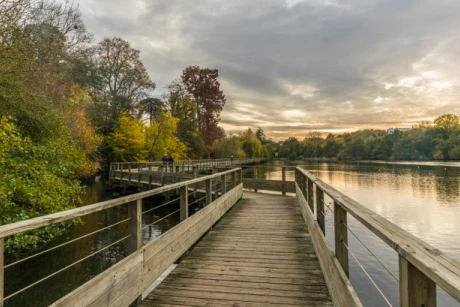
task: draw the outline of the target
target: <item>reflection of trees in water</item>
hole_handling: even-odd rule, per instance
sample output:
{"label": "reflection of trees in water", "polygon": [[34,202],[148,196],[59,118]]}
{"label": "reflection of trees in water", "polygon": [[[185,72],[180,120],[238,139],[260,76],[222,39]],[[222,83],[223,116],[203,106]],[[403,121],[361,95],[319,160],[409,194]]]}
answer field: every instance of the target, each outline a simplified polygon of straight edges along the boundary
{"label": "reflection of trees in water", "polygon": [[460,195],[460,169],[456,168],[446,167],[447,168],[439,167],[434,167],[434,175],[437,198],[440,204],[447,206],[458,206],[459,199]]}

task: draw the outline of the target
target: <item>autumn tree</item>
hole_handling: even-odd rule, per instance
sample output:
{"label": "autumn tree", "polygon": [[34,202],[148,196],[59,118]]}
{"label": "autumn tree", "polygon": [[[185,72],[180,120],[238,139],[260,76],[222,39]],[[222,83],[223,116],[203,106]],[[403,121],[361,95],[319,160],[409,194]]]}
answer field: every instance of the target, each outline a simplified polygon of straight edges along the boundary
{"label": "autumn tree", "polygon": [[113,128],[121,112],[125,111],[126,114],[134,118],[139,118],[142,113],[142,108],[140,102],[148,97],[151,91],[155,90],[155,84],[150,78],[143,63],[140,58],[140,51],[131,47],[130,43],[120,38],[117,37],[113,38],[107,38],[100,42],[96,49],[97,60],[99,67],[99,73],[101,77],[95,87],[97,93],[96,97],[97,105],[95,112],[101,121],[96,120],[104,133],[109,133]]}
{"label": "autumn tree", "polygon": [[123,110],[119,117],[113,133],[110,134],[107,139],[108,143],[112,146],[115,160],[118,161],[139,161],[144,160],[146,155],[145,146],[145,126],[142,120],[131,119]]}
{"label": "autumn tree", "polygon": [[147,157],[150,160],[159,160],[164,154],[171,155],[176,160],[186,158],[187,147],[176,135],[177,124],[179,120],[175,118],[168,112],[160,112],[146,129],[146,151],[148,152]]}
{"label": "autumn tree", "polygon": [[166,87],[167,91],[164,96],[164,104],[166,108],[170,112],[172,116],[178,119],[177,130],[176,134],[180,141],[187,145],[187,156],[190,158],[201,159],[206,150],[204,141],[201,132],[198,128],[197,113],[196,103],[192,100],[181,80],[174,80],[171,84]]}
{"label": "autumn tree", "polygon": [[196,104],[197,124],[200,131],[207,145],[211,146],[218,136],[218,124],[220,120],[220,114],[225,104],[226,100],[222,90],[220,90],[220,84],[218,80],[218,70],[216,69],[203,68],[203,69],[196,65],[188,67],[184,70],[181,79]]}

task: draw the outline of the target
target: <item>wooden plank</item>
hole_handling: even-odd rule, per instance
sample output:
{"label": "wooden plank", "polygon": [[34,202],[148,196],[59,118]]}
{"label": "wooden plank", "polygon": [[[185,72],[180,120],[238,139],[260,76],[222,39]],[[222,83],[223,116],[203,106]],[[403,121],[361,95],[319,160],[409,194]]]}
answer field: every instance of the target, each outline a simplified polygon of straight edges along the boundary
{"label": "wooden plank", "polygon": [[421,306],[428,307],[436,307],[436,284],[404,258],[399,255],[399,260],[400,304],[401,307],[417,307]]}
{"label": "wooden plank", "polygon": [[[249,215],[255,216],[265,210],[261,205],[258,210],[252,210],[251,205],[265,203],[265,198],[242,199],[209,233],[206,238],[196,245],[174,271],[142,302],[140,306],[152,306],[174,304],[193,306],[217,306],[221,303],[227,306],[269,306],[273,304],[285,306],[331,306],[331,301],[321,269],[305,225],[298,224],[273,227],[278,217],[274,214],[263,223],[257,223],[256,229],[243,223],[244,227],[235,229],[239,223],[224,224],[227,218],[231,218],[247,209],[251,211]],[[276,201],[270,198],[272,204],[284,205],[294,211],[300,212],[295,205],[295,199],[281,196],[276,196]],[[175,255],[173,249],[169,255]],[[162,256],[156,255],[152,260]],[[297,218],[294,213],[293,220]]]}
{"label": "wooden plank", "polygon": [[300,206],[304,218],[309,230],[316,252],[318,256],[322,271],[324,274],[328,288],[335,306],[355,306],[360,307],[362,305],[356,293],[341,266],[331,250],[327,241],[318,224],[314,222],[313,214],[308,203],[301,192],[299,187],[297,185],[297,200]]}
{"label": "wooden plank", "polygon": [[346,211],[338,204],[334,201],[334,221],[335,255],[347,277],[349,277],[349,269],[348,248],[347,250],[348,242],[347,215]]}
{"label": "wooden plank", "polygon": [[289,193],[295,193],[295,186],[293,181],[286,181],[284,182],[280,180],[255,179],[253,178],[243,178],[243,185],[245,189],[268,190],[268,191],[283,192],[283,190]]}
{"label": "wooden plank", "polygon": [[[66,306],[72,307],[75,306],[88,306],[92,303],[97,300],[105,301],[107,296],[114,295],[122,295],[124,291],[128,290],[131,286],[130,284],[124,284],[123,281],[133,273],[142,268],[143,258],[142,249],[132,254],[91,280],[65,296],[56,302],[50,305],[51,307]],[[114,293],[109,290],[116,288],[117,284],[123,284],[123,288],[117,289],[117,293]],[[137,296],[132,298],[131,302],[137,298]]]}
{"label": "wooden plank", "polygon": [[188,196],[188,186],[186,185],[180,188],[180,220],[181,222],[187,219],[189,215]]}
{"label": "wooden plank", "polygon": [[131,236],[128,240],[128,249],[130,253],[134,252],[142,247],[142,199],[138,199],[135,203],[128,204],[128,217],[130,218],[128,226],[128,231]]}
{"label": "wooden plank", "polygon": [[241,198],[242,192],[242,184],[226,194],[178,225],[144,247],[144,290],[155,280],[173,263],[201,237],[211,226]]}

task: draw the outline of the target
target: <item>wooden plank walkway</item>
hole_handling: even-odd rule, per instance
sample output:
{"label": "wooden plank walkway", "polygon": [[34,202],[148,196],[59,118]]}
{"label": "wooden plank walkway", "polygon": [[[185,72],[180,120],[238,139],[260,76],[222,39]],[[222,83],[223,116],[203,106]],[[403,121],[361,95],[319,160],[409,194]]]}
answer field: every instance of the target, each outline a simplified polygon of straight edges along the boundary
{"label": "wooden plank walkway", "polygon": [[243,198],[185,258],[177,267],[139,306],[169,307],[178,306],[226,306],[230,307],[265,306],[332,306],[331,299],[308,233],[299,208],[294,198],[264,194],[245,192]]}

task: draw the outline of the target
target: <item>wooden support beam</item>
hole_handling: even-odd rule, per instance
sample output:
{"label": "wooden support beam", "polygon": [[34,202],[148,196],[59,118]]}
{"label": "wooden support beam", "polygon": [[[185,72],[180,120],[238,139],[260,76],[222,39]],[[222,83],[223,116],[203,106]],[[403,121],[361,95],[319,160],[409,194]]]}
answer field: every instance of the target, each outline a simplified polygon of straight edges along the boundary
{"label": "wooden support beam", "polygon": [[282,174],[283,188],[282,195],[285,196],[286,194],[286,168],[284,167],[282,167]]}
{"label": "wooden support beam", "polygon": [[347,214],[346,210],[341,207],[338,203],[334,202],[334,219],[335,241],[335,255],[339,262],[347,277],[349,277],[349,271],[348,250],[346,246],[348,246],[348,231],[346,226],[347,224]]}
{"label": "wooden support beam", "polygon": [[429,278],[404,258],[400,254],[399,259],[399,274],[400,296],[400,307],[418,307],[422,306],[427,307],[436,307],[436,284]]}
{"label": "wooden support beam", "polygon": [[210,204],[212,201],[212,179],[208,179],[207,181],[206,179],[206,205]]}
{"label": "wooden support beam", "polygon": [[221,191],[222,195],[226,193],[226,188],[227,182],[226,175],[222,175],[221,178]]}
{"label": "wooden support beam", "polygon": [[131,236],[128,240],[128,247],[130,254],[136,251],[142,247],[142,199],[139,199],[134,202],[128,204],[128,217],[130,218],[128,228],[129,233]]}
{"label": "wooden support beam", "polygon": [[314,214],[314,206],[313,189],[313,182],[312,180],[308,180],[307,189],[308,200],[308,204],[310,208],[312,213]]}
{"label": "wooden support beam", "polygon": [[180,187],[180,220],[181,222],[188,218],[188,185],[187,185]]}
{"label": "wooden support beam", "polygon": [[316,185],[316,213],[317,221],[321,230],[324,235],[325,233],[325,216],[324,193],[318,185]]}
{"label": "wooden support beam", "polygon": [[[258,168],[256,167],[254,167],[254,179],[257,179],[258,177]],[[258,189],[256,188],[253,190],[256,192],[258,192]]]}
{"label": "wooden support beam", "polygon": [[[139,199],[132,203],[128,203],[128,217],[130,218],[128,226],[128,230],[130,235],[131,235],[128,239],[128,250],[131,255],[142,248],[142,199]],[[142,294],[135,299],[133,303],[137,306],[142,300]]]}

